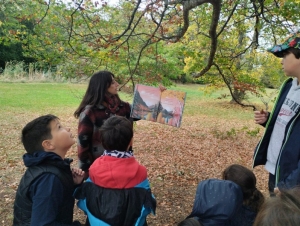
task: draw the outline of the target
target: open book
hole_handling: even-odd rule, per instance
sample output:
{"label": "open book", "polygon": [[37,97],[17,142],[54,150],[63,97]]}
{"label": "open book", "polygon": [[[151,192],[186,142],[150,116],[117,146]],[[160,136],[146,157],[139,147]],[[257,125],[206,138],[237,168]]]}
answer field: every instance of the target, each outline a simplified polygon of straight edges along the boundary
{"label": "open book", "polygon": [[135,87],[133,102],[131,112],[131,117],[145,120],[157,122],[168,125],[176,127],[180,127],[182,117],[183,113],[186,96],[186,92],[171,90],[166,90],[161,92],[160,88],[148,86],[137,84]]}

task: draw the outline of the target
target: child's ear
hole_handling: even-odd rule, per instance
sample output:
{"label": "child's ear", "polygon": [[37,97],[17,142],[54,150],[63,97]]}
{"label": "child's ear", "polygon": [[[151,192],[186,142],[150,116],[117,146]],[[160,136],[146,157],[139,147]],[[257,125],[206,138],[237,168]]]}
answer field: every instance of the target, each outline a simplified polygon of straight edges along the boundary
{"label": "child's ear", "polygon": [[132,146],[133,146],[133,136],[132,138],[129,145]]}
{"label": "child's ear", "polygon": [[127,152],[131,146],[132,148],[133,142],[133,138],[132,138],[127,148]]}
{"label": "child's ear", "polygon": [[51,150],[55,148],[51,142],[50,140],[44,140],[42,143],[43,148],[46,150]]}

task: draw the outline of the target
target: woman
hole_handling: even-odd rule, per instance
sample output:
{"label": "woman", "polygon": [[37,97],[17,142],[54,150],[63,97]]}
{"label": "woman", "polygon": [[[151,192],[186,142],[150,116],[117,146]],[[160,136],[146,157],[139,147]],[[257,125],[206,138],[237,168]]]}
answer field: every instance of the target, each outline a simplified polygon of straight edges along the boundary
{"label": "woman", "polygon": [[104,150],[101,144],[99,128],[101,127],[105,120],[114,115],[123,116],[129,119],[131,109],[129,103],[121,100],[118,95],[118,82],[114,78],[114,74],[108,71],[99,71],[92,76],[85,94],[78,108],[74,113],[75,118],[79,118],[78,133],[78,149],[79,167],[86,173],[85,177],[88,178],[88,170],[90,166],[96,158],[102,155]]}

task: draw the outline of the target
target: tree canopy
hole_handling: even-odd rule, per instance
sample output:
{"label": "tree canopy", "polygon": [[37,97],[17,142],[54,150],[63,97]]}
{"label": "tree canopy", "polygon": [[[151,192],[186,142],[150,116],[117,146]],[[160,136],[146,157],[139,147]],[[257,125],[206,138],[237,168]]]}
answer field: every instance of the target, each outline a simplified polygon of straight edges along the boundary
{"label": "tree canopy", "polygon": [[[76,0],[69,1],[55,0],[44,1],[40,0],[0,0],[0,46],[14,46],[22,44],[22,52],[24,56],[33,58],[51,65],[60,65],[62,73],[69,77],[78,77],[91,74],[100,68],[111,70],[124,82],[136,82],[153,83],[162,80],[167,84],[169,79],[180,80],[184,76],[192,76],[196,79],[211,83],[215,85],[226,84],[235,100],[239,101],[246,91],[255,93],[267,83],[272,83],[272,79],[265,81],[267,70],[260,68],[265,66],[267,62],[258,60],[263,57],[266,48],[281,41],[288,34],[296,29],[299,18],[300,0],[294,0],[163,0],[120,0],[112,5],[108,1]],[[276,82],[269,86],[278,86]],[[275,77],[282,74],[275,73]]]}

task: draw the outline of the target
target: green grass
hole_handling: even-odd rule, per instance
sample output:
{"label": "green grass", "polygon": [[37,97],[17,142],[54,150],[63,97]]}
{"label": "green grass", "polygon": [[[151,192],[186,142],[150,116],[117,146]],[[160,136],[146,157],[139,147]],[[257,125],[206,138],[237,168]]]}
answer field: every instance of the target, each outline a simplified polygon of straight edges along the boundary
{"label": "green grass", "polygon": [[[187,92],[187,98],[185,106],[184,114],[187,116],[191,116],[204,115],[211,117],[215,117],[231,119],[237,119],[246,120],[253,119],[253,109],[250,107],[242,107],[236,104],[230,104],[231,97],[229,93],[228,89],[220,89],[210,93],[206,93],[203,85],[190,84],[188,85],[177,85],[176,87],[172,87],[169,89],[173,89]],[[263,102],[257,97],[253,95],[248,95],[248,99],[242,103],[254,105],[259,109],[265,109]],[[274,92],[274,90],[266,89],[267,95]],[[273,102],[269,101],[269,110],[272,110]],[[228,97],[219,99],[223,94],[228,94]],[[276,94],[272,96],[276,98]],[[269,99],[268,97],[264,99]]]}
{"label": "green grass", "polygon": [[46,109],[54,107],[69,107],[78,105],[87,85],[79,84],[73,84],[57,83],[58,84],[49,83],[0,83],[0,104],[6,108],[21,108],[28,111],[33,111],[41,109]]}
{"label": "green grass", "polygon": [[[0,101],[1,111],[6,112],[22,113],[26,112],[28,113],[43,114],[50,113],[58,115],[66,109],[73,109],[70,111],[75,111],[79,104],[87,88],[87,84],[59,83],[8,83],[0,82]],[[225,89],[216,91],[208,95],[204,93],[203,86],[194,84],[192,85],[179,85],[168,88],[171,89],[178,90],[187,92],[187,97],[184,112],[184,116],[188,116],[207,115],[211,117],[219,117],[231,119],[235,118],[248,120],[254,116],[251,108],[243,108],[237,105],[229,104],[231,98],[217,99],[222,94],[229,92]],[[132,95],[120,92],[119,94],[122,99],[131,103],[132,101]],[[250,100],[252,104],[254,104],[260,108],[264,107],[261,101],[255,97],[251,97]]]}
{"label": "green grass", "polygon": [[[34,111],[44,109],[50,109],[64,107],[77,107],[79,104],[86,90],[87,86],[86,84],[55,83],[0,83],[0,104],[3,110],[10,108],[20,109],[28,111]],[[120,93],[120,95],[123,99],[128,100],[132,97],[126,94]]]}

